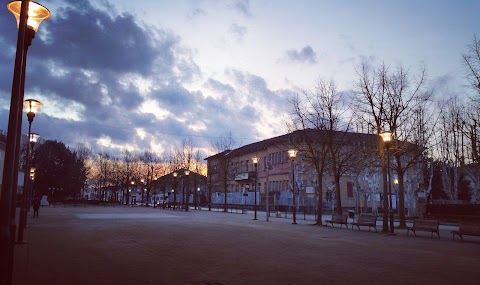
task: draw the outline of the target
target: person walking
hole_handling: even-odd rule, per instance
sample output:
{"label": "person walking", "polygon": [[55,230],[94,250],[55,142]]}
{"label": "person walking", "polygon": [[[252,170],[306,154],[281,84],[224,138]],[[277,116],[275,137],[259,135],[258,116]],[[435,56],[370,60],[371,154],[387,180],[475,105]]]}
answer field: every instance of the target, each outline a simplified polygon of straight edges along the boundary
{"label": "person walking", "polygon": [[33,215],[34,219],[36,217],[38,218],[39,211],[40,205],[40,200],[37,198],[35,198],[32,203],[33,208],[34,212],[34,217]]}

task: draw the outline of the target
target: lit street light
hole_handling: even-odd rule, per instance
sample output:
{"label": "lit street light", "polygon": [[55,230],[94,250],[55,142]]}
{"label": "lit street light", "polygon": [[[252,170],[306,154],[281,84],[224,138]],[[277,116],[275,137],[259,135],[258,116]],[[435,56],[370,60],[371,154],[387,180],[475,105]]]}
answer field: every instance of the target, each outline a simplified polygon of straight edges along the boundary
{"label": "lit street light", "polygon": [[394,220],[393,216],[392,197],[391,180],[390,159],[390,145],[393,139],[393,133],[391,132],[386,131],[380,134],[380,135],[384,143],[387,150],[387,168],[388,184],[389,206],[389,210],[390,230],[390,234],[394,234]]}
{"label": "lit street light", "polygon": [[255,156],[252,159],[254,165],[255,177],[254,194],[254,220],[257,220],[257,181],[258,169],[257,169],[259,158]]}
{"label": "lit street light", "polygon": [[[142,189],[141,190],[141,206],[143,206],[144,200],[144,193],[146,192],[146,188]],[[141,181],[141,183],[144,187],[146,184],[146,183],[145,179],[142,178]]]}
{"label": "lit street light", "polygon": [[172,190],[174,197],[173,206],[173,210],[176,210],[176,198],[177,188],[176,190],[177,186],[177,178],[178,174],[177,172],[173,172],[173,180],[174,178],[173,185],[173,190]]}
{"label": "lit street light", "polygon": [[201,209],[200,202],[199,204],[200,200],[199,202],[200,198],[200,187],[198,187],[197,190],[196,194],[197,194],[195,198],[195,208],[196,210],[198,205],[198,209]]}
{"label": "lit street light", "polygon": [[13,13],[16,18],[18,29],[14,71],[13,75],[7,134],[7,139],[5,149],[4,168],[1,193],[0,206],[0,285],[11,284],[14,254],[15,228],[15,213],[16,193],[18,173],[21,131],[22,121],[22,109],[24,94],[24,88],[26,69],[26,57],[28,49],[35,34],[41,22],[50,17],[50,13],[48,9],[32,1],[13,1],[7,4],[8,10]]}
{"label": "lit street light", "polygon": [[296,221],[296,206],[295,183],[295,179],[294,162],[297,154],[297,150],[293,149],[289,149],[291,150],[288,150],[288,154],[291,160],[292,170],[292,182],[293,200],[293,223],[291,224],[297,224]]}
{"label": "lit street light", "polygon": [[[127,206],[131,204],[130,200],[131,192],[132,189],[130,188],[128,188],[126,203]],[[131,187],[133,188],[133,187],[135,184],[136,183],[132,180],[130,183]]]}
{"label": "lit street light", "polygon": [[[20,212],[18,231],[17,238],[17,243],[24,243],[24,234],[25,228],[27,221],[27,217],[28,199],[29,195],[28,191],[30,183],[29,182],[29,175],[28,175],[30,167],[30,145],[27,145],[26,152],[26,156],[24,168],[24,179],[22,197],[22,204]],[[32,99],[28,99],[24,101],[24,106],[27,112],[27,116],[29,124],[28,129],[28,136],[29,140],[28,144],[30,144],[31,134],[31,126],[34,119],[35,115],[38,110],[43,104],[36,100]]]}

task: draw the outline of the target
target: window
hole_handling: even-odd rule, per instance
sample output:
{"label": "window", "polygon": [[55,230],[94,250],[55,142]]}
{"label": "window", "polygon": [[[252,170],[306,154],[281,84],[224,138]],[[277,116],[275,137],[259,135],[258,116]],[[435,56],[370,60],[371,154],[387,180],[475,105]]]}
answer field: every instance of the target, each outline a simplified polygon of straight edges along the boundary
{"label": "window", "polygon": [[264,170],[268,169],[267,168],[267,156],[265,156],[264,159]]}
{"label": "window", "polygon": [[347,182],[347,197],[351,198],[352,196],[353,198],[353,183],[351,182]]}
{"label": "window", "polygon": [[248,172],[249,170],[249,160],[246,160],[245,163],[245,169],[246,167],[245,171]]}

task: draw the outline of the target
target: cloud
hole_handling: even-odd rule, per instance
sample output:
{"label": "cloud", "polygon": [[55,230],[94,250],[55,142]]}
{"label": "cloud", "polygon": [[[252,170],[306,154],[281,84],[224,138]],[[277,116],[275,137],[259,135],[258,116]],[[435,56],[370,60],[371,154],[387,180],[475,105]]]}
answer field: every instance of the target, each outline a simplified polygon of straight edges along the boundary
{"label": "cloud", "polygon": [[232,24],[229,29],[229,33],[239,42],[243,41],[243,39],[247,32],[247,28],[245,26],[241,26],[237,24]]}
{"label": "cloud", "polygon": [[[32,129],[46,139],[58,140],[73,148],[79,143],[89,145],[94,151],[105,150],[119,155],[122,146],[141,152],[154,146],[160,149],[169,149],[183,139],[192,137],[196,145],[207,148],[215,138],[231,131],[235,137],[249,138],[252,143],[258,132],[256,125],[266,123],[267,109],[274,108],[280,113],[285,108],[282,104],[284,93],[270,90],[262,77],[242,71],[233,69],[226,72],[227,79],[205,78],[194,58],[191,49],[182,45],[181,38],[172,32],[142,24],[131,13],[118,14],[113,7],[106,9],[112,2],[101,1],[105,6],[92,5],[90,1],[68,1],[58,2],[57,13],[43,23],[40,32],[34,40],[28,54],[25,97],[41,100],[44,105],[35,119]],[[0,79],[0,99],[4,107],[0,109],[0,129],[6,130],[8,118],[7,100],[10,96],[17,31],[13,17],[0,16],[0,66],[4,72]],[[233,23],[229,31],[240,40],[247,32],[245,27]],[[249,1],[238,1],[241,12],[250,15]],[[200,89],[188,87],[195,81]],[[23,119],[23,131],[28,123]]]}
{"label": "cloud", "polygon": [[308,45],[302,48],[303,49],[297,50],[293,49],[286,51],[286,55],[287,59],[294,62],[298,62],[312,64],[316,63],[316,54],[312,47]]}
{"label": "cloud", "polygon": [[235,0],[232,5],[235,11],[248,18],[253,16],[252,15],[250,8],[250,0]]}
{"label": "cloud", "polygon": [[200,8],[196,7],[197,8],[193,8],[188,14],[188,18],[191,19],[202,16],[205,16],[206,14],[205,10],[204,10]]}
{"label": "cloud", "polygon": [[[42,24],[40,32],[34,40],[29,50],[25,96],[41,100],[45,104],[44,112],[37,116],[34,126],[43,137],[58,139],[69,145],[74,145],[80,140],[93,142],[102,136],[108,136],[117,144],[133,144],[140,148],[149,146],[149,142],[143,141],[130,131],[140,126],[155,130],[157,122],[153,114],[139,112],[146,100],[157,99],[159,104],[167,104],[179,113],[186,112],[181,110],[180,105],[190,101],[182,97],[196,97],[176,84],[178,82],[187,82],[199,76],[200,69],[193,60],[189,49],[180,46],[180,39],[173,34],[154,27],[141,26],[131,14],[118,14],[95,7],[88,1],[64,1],[56,8],[58,12]],[[1,15],[0,20],[0,48],[4,51],[0,55],[0,63],[13,73],[13,66],[16,37],[15,23],[12,17],[7,19]],[[0,76],[0,95],[10,96],[12,75]],[[0,128],[6,129],[6,120],[0,121]],[[1,116],[6,118],[8,110],[2,109]],[[160,94],[175,94],[180,96],[173,98]]]}

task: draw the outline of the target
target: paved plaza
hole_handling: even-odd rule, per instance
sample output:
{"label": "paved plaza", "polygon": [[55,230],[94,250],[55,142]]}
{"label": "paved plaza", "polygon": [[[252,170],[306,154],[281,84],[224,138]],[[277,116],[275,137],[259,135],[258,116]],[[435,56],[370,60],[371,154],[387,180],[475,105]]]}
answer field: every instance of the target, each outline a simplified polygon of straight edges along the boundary
{"label": "paved plaza", "polygon": [[26,244],[15,246],[14,284],[221,284],[238,285],[261,284],[480,284],[480,238],[466,236],[464,242],[451,240],[450,227],[441,227],[441,238],[430,238],[430,233],[420,232],[418,237],[406,236],[406,230],[398,230],[395,236],[369,232],[365,227],[360,231],[351,229],[313,226],[311,221],[298,220],[298,225],[291,225],[291,219],[271,217],[267,223],[264,213],[259,214],[257,222],[253,220],[253,214],[227,213],[192,210],[188,212],[136,207],[41,207],[39,219],[34,219],[29,215]]}

